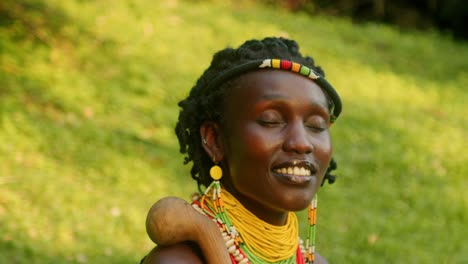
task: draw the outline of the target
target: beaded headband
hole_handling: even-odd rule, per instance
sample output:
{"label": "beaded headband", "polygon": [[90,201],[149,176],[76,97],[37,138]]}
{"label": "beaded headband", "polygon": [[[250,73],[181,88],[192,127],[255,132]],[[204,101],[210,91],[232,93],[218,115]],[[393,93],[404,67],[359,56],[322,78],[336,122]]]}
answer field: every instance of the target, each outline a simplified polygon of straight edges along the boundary
{"label": "beaded headband", "polygon": [[330,111],[331,115],[330,120],[332,124],[339,115],[340,115],[342,108],[341,100],[338,94],[331,84],[321,75],[308,67],[288,60],[274,59],[267,59],[263,60],[257,60],[245,63],[228,70],[219,75],[210,82],[206,89],[210,90],[220,85],[227,80],[243,73],[257,69],[263,69],[268,68],[285,70],[297,73],[301,75],[309,78],[315,82],[326,93],[333,103],[330,107]]}

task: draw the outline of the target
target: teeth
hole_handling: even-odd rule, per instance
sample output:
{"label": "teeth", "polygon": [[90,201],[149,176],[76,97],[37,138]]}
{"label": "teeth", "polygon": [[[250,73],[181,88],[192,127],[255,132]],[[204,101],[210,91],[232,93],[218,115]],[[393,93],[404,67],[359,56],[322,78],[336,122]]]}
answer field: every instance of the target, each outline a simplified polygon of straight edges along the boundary
{"label": "teeth", "polygon": [[306,171],[305,168],[301,168],[301,170],[300,174],[302,175],[306,175]]}
{"label": "teeth", "polygon": [[310,170],[302,167],[287,167],[289,168],[284,168],[276,169],[275,172],[283,174],[295,175],[302,176],[310,176],[311,174]]}
{"label": "teeth", "polygon": [[301,169],[297,167],[294,167],[293,174],[298,175],[303,175],[301,173]]}

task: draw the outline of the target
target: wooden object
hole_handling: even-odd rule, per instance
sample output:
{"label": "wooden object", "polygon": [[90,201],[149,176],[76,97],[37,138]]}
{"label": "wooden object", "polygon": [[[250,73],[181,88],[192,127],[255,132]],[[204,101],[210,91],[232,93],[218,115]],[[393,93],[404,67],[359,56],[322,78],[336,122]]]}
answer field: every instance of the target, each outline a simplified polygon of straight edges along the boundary
{"label": "wooden object", "polygon": [[185,241],[194,241],[199,245],[205,257],[208,264],[232,264],[223,238],[216,223],[207,217],[198,212],[188,203],[182,199],[177,197],[165,197],[154,204],[149,211],[146,220],[146,227],[147,233],[151,240],[159,245],[168,246],[176,244]]}

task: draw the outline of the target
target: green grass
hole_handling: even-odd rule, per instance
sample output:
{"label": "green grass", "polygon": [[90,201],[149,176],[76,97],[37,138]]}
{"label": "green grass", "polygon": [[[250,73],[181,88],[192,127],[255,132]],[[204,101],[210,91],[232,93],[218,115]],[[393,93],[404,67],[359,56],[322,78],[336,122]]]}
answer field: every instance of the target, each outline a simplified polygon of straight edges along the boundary
{"label": "green grass", "polygon": [[468,72],[468,48],[466,43],[457,43],[435,32],[401,32],[391,27],[373,24],[355,25],[348,20],[289,13],[245,1],[224,6],[218,1],[59,1],[7,0],[2,5],[12,18],[0,20],[0,254],[0,263],[135,263],[154,246],[145,233],[145,216],[152,203],[163,196],[176,195],[187,198],[196,187],[182,161],[173,129],[178,113],[177,102],[184,97],[211,59],[212,53],[227,46],[237,46],[247,39],[273,35],[288,36],[299,41],[304,52],[313,56],[343,97],[345,111],[332,129],[336,158],[339,162],[338,181],[320,191],[318,235],[318,251],[332,263],[467,263],[468,184],[465,178],[468,173],[466,145],[468,122],[466,115]]}

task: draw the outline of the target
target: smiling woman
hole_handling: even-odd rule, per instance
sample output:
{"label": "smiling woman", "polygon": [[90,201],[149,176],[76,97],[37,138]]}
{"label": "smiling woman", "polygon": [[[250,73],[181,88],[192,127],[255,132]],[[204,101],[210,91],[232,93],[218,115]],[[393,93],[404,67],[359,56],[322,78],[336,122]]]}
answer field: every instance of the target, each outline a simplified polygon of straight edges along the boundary
{"label": "smiling woman", "polygon": [[[297,211],[305,208],[319,188],[331,158],[332,147],[328,130],[330,115],[328,111],[326,96],[315,83],[294,73],[271,70],[249,72],[239,78],[238,86],[227,98],[225,106],[225,122],[219,130],[223,138],[221,146],[216,146],[216,156],[223,157],[226,164],[225,169],[230,174],[223,182],[223,187],[234,196],[247,208],[262,220],[277,225],[284,225],[287,216],[283,211]],[[217,129],[210,129],[209,124],[202,127],[202,135]]]}
{"label": "smiling woman", "polygon": [[[324,73],[310,57],[302,56],[295,41],[282,38],[267,38],[262,40],[249,40],[236,49],[228,48],[216,53],[210,66],[202,75],[186,99],[179,103],[181,110],[176,130],[182,153],[186,154],[185,163],[193,162],[191,173],[199,185],[200,194],[193,197],[192,207],[177,198],[166,198],[153,205],[147,219],[147,230],[149,235],[158,245],[141,263],[326,263],[325,259],[315,253],[316,194],[325,180],[333,182],[335,177],[329,174],[336,166],[332,159],[332,146],[329,129],[341,111],[341,101],[335,90],[324,78]],[[298,236],[298,221],[294,212],[309,207],[309,231],[305,244]]]}

